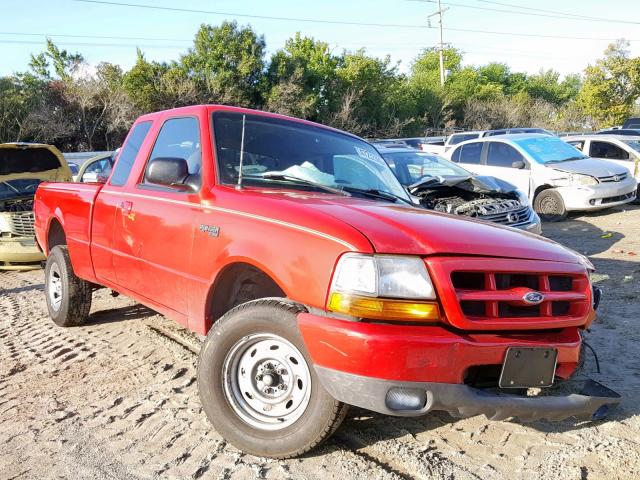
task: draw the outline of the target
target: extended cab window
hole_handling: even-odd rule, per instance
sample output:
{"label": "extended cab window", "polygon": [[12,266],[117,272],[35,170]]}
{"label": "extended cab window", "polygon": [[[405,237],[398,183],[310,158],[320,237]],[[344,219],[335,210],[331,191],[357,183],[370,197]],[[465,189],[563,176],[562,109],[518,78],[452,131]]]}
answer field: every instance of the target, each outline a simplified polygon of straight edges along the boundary
{"label": "extended cab window", "polygon": [[473,164],[481,164],[481,155],[483,147],[483,142],[472,142],[474,143],[465,144],[458,148],[459,153],[455,152],[459,155],[455,161],[460,163]]}
{"label": "extended cab window", "polygon": [[152,122],[142,122],[134,126],[132,131],[122,149],[116,163],[113,173],[111,177],[110,184],[114,186],[122,186],[126,183],[138,153],[151,127]]}
{"label": "extended cab window", "polygon": [[629,159],[629,155],[626,151],[619,147],[613,144],[608,142],[596,141],[592,141],[590,145],[589,154],[591,157],[608,159],[627,160]]}
{"label": "extended cab window", "polygon": [[167,120],[163,125],[156,140],[150,159],[163,158],[178,158],[186,160],[189,174],[194,175],[200,174],[202,160],[200,138],[200,134],[198,120],[192,117],[185,117],[183,118],[176,118]]}
{"label": "extended cab window", "polygon": [[487,165],[491,166],[512,168],[514,162],[524,161],[522,155],[510,145],[500,142],[489,142],[487,157]]}

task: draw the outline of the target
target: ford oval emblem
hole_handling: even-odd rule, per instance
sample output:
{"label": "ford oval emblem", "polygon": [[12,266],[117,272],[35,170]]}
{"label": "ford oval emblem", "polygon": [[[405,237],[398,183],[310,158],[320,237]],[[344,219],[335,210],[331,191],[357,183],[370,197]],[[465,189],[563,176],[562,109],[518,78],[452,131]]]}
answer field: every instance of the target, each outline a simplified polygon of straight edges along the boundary
{"label": "ford oval emblem", "polygon": [[526,304],[533,305],[538,305],[544,301],[545,297],[539,292],[534,292],[536,291],[532,292],[529,292],[524,295],[522,299]]}

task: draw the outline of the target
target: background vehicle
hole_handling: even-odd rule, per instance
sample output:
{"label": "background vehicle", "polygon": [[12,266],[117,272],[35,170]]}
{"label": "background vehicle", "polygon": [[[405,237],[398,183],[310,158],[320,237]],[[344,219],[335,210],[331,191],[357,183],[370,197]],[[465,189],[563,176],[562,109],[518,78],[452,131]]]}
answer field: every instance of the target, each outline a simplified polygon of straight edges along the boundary
{"label": "background vehicle", "polygon": [[[640,181],[640,131],[638,136],[619,135],[582,135],[565,137],[565,141],[591,157],[609,161],[627,169],[630,174],[638,181]],[[637,203],[640,194],[640,187],[635,198]]]}
{"label": "background vehicle", "polygon": [[194,106],[146,115],[136,120],[107,182],[40,185],[35,202],[37,239],[48,256],[44,287],[50,316],[60,326],[81,325],[89,316],[92,289],[98,284],[126,294],[207,337],[199,354],[197,382],[203,409],[219,433],[231,443],[252,454],[282,458],[306,453],[334,432],[344,418],[348,404],[391,415],[418,416],[436,408],[462,417],[483,414],[495,419],[518,416],[528,419],[602,416],[620,397],[597,383],[571,396],[502,395],[484,387],[499,388],[502,393],[517,388],[550,386],[576,372],[581,348],[580,330],[592,324],[596,294],[589,281],[590,261],[557,244],[513,229],[415,208],[389,167],[372,146],[355,136],[301,120],[229,106]]}
{"label": "background vehicle", "polygon": [[478,176],[439,156],[406,148],[380,148],[380,152],[390,166],[401,183],[414,195],[420,199],[420,205],[428,209],[452,214],[463,215],[525,230],[537,234],[541,234],[541,225],[539,217],[533,210],[526,194],[507,182],[494,177]]}
{"label": "background vehicle", "polygon": [[626,128],[624,129],[608,129],[599,131],[594,133],[596,135],[609,135],[640,136],[640,129],[630,129]]}
{"label": "background vehicle", "polygon": [[370,141],[371,144],[382,147],[394,147],[398,148],[407,147],[423,151],[435,153],[440,153],[444,151],[445,137],[441,136],[439,137],[424,137],[406,138],[392,139],[376,140]]}
{"label": "background vehicle", "polygon": [[462,143],[450,152],[450,159],[476,173],[495,176],[514,184],[521,190],[527,193],[533,204],[536,211],[544,220],[559,220],[565,217],[570,210],[597,210],[634,201],[637,186],[636,182],[626,169],[605,161],[591,158],[557,137],[537,134],[515,134],[490,137]]}
{"label": "background vehicle", "polygon": [[524,133],[535,133],[553,136],[553,133],[541,128],[523,127],[517,127],[514,128],[474,131],[458,133],[452,135],[447,138],[444,151],[448,151],[453,146],[465,141],[486,137],[509,134]]}
{"label": "background vehicle", "polygon": [[52,145],[25,143],[0,144],[0,270],[21,270],[40,267],[40,263],[45,257],[35,243],[34,228],[33,199],[38,185],[43,181],[67,182],[72,180],[72,173],[59,150]]}
{"label": "background vehicle", "polygon": [[83,164],[76,176],[76,181],[83,182],[104,182],[109,176],[112,170],[114,163],[115,152],[108,152],[99,155],[88,160]]}
{"label": "background vehicle", "polygon": [[633,129],[640,130],[640,117],[629,117],[624,123],[622,127],[624,129]]}

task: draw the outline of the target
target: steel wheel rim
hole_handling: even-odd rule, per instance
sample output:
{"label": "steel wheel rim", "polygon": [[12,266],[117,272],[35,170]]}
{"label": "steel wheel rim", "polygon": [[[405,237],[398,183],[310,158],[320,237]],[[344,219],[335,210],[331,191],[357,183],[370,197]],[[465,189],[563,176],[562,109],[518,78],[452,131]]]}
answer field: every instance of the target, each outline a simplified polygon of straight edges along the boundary
{"label": "steel wheel rim", "polygon": [[235,413],[245,422],[253,427],[263,430],[280,430],[296,422],[305,411],[309,403],[311,392],[311,377],[308,365],[301,352],[287,340],[275,334],[259,333],[245,336],[234,345],[226,356],[223,365],[224,395]]}
{"label": "steel wheel rim", "polygon": [[57,263],[53,263],[50,268],[48,276],[47,288],[49,300],[51,306],[55,311],[59,311],[62,301],[62,280],[59,267]]}
{"label": "steel wheel rim", "polygon": [[541,206],[541,212],[546,215],[558,215],[560,210],[558,201],[555,198],[549,197],[542,199]]}

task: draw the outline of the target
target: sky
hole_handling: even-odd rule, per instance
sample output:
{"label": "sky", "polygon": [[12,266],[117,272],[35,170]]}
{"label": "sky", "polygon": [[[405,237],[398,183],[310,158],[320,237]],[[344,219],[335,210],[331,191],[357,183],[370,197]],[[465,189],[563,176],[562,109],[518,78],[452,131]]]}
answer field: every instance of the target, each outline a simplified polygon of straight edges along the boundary
{"label": "sky", "polygon": [[[224,20],[235,20],[242,25],[251,25],[254,31],[265,36],[269,53],[278,49],[296,32],[327,42],[335,52],[365,48],[368,54],[380,57],[390,55],[393,61],[400,61],[400,71],[408,71],[412,61],[423,48],[436,46],[439,42],[438,17],[427,18],[438,9],[437,0],[180,0],[106,0],[0,0],[0,9],[3,13],[0,25],[0,76],[27,70],[30,54],[43,51],[47,35],[61,47],[73,52],[81,52],[91,66],[106,61],[118,64],[127,70],[135,61],[138,46],[150,60],[167,61],[179,58],[191,45],[194,34],[202,23],[218,24]],[[615,38],[631,39],[631,53],[637,57],[640,52],[640,0],[611,0],[605,3],[593,0],[539,0],[535,2],[516,0],[443,0],[444,42],[463,51],[465,64],[478,65],[490,62],[504,62],[513,70],[534,73],[542,69],[555,69],[563,75],[582,72],[587,65],[594,62]],[[241,15],[289,18],[293,20],[242,17]],[[348,25],[328,22],[364,23],[377,25]],[[185,12],[178,9],[200,10],[200,12]],[[307,22],[302,19],[321,21],[328,23]],[[143,6],[167,7],[163,10]]]}

